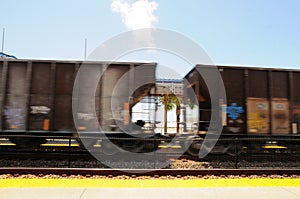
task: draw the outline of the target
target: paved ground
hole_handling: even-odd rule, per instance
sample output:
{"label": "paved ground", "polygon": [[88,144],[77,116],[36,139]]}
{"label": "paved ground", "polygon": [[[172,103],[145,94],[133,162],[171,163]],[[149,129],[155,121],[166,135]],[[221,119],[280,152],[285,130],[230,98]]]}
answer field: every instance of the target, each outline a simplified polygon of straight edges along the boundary
{"label": "paved ground", "polygon": [[181,198],[206,199],[218,198],[233,199],[263,199],[267,198],[276,199],[300,199],[300,179],[270,179],[266,178],[260,179],[252,179],[244,178],[242,179],[206,179],[184,180],[116,180],[94,179],[0,179],[0,199],[36,199],[60,198],[75,199],[103,198],[105,199],[131,198],[133,199],[138,198],[173,199]]}
{"label": "paved ground", "polygon": [[200,199],[241,199],[264,199],[268,198],[273,199],[300,199],[300,188],[284,187],[265,187],[261,188],[245,187],[236,187],[234,188],[98,188],[100,189],[94,188],[6,188],[0,189],[0,199],[7,199],[44,199],[53,198],[57,199],[61,198],[74,199],[88,199],[92,198],[119,199],[129,198],[136,199],[144,198],[167,199],[187,198]]}

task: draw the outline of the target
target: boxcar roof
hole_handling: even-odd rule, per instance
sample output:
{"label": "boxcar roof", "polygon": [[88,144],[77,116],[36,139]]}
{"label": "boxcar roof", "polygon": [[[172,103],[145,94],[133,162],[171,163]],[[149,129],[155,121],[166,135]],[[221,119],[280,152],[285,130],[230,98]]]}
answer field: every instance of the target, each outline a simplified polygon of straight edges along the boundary
{"label": "boxcar roof", "polygon": [[198,64],[188,72],[185,76],[186,77],[191,73],[197,68],[200,67],[205,68],[205,67],[209,68],[214,66],[218,68],[219,69],[238,69],[245,70],[243,69],[253,70],[257,70],[274,71],[293,71],[300,72],[300,69],[292,68],[285,68],[267,67],[249,66],[239,66],[221,65],[212,65]]}
{"label": "boxcar roof", "polygon": [[135,65],[148,64],[157,65],[157,63],[153,62],[135,62],[111,61],[94,61],[86,60],[88,61],[78,60],[51,60],[33,59],[0,59],[0,61],[15,62],[31,62],[48,63],[77,63],[81,64],[88,63],[108,64],[125,65],[133,64]]}

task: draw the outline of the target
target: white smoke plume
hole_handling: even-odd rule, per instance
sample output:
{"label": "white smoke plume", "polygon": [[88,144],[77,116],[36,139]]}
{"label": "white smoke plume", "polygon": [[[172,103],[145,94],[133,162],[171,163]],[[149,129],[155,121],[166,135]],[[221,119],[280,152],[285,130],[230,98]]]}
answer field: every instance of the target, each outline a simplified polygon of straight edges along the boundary
{"label": "white smoke plume", "polygon": [[111,8],[113,12],[120,13],[122,18],[122,20],[126,27],[130,30],[134,30],[142,28],[152,28],[158,20],[158,19],[153,13],[158,7],[158,3],[154,2],[155,1],[141,0],[134,1],[128,0],[112,0],[111,4]]}

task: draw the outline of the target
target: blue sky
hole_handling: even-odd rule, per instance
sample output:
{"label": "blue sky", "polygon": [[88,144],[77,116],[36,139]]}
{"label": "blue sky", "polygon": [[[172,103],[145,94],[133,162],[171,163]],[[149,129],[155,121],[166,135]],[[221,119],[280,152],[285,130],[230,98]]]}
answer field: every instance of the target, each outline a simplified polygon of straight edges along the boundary
{"label": "blue sky", "polygon": [[[214,0],[210,1],[194,0],[148,0],[148,2],[156,3],[157,7],[152,13],[157,19],[151,26],[155,27],[164,28],[176,31],[187,36],[196,42],[203,48],[216,64],[229,65],[264,66],[286,68],[300,68],[300,1],[296,0],[251,0],[247,1],[233,0]],[[1,0],[0,17],[0,29],[5,28],[5,44],[4,53],[11,54],[23,59],[71,59],[82,60],[84,53],[84,38],[88,39],[88,53],[92,52],[98,45],[110,38],[130,29],[123,23],[120,13],[113,12],[111,6],[112,0],[89,0],[85,1],[79,0],[29,0],[25,1],[13,0],[6,1]],[[130,5],[137,1],[129,0],[114,0]]]}

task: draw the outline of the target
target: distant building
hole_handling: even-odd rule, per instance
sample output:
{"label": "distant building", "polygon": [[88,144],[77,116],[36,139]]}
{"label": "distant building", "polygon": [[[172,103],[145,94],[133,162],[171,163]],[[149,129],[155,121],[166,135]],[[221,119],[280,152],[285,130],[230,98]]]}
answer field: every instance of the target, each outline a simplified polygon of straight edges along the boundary
{"label": "distant building", "polygon": [[151,93],[152,94],[157,95],[172,94],[181,97],[183,96],[183,81],[180,79],[157,79],[156,82],[156,90]]}

